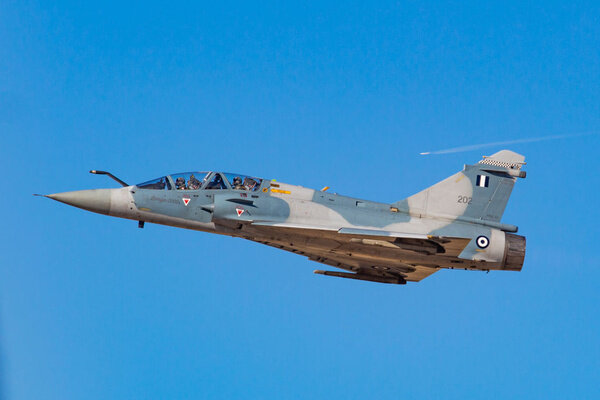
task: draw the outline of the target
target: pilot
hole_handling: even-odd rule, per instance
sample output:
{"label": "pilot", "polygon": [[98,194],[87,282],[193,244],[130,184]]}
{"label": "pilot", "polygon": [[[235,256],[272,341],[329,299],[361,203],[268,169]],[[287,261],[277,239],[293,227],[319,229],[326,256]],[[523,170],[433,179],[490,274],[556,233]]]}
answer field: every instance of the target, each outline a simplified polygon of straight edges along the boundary
{"label": "pilot", "polygon": [[185,179],[182,177],[178,177],[175,182],[177,191],[178,190],[185,190],[186,188],[185,183]]}
{"label": "pilot", "polygon": [[242,179],[238,176],[233,179],[233,183],[234,189],[239,190],[247,190],[247,189],[242,183]]}
{"label": "pilot", "polygon": [[249,189],[247,190],[255,191],[257,188],[258,182],[251,178],[246,177],[244,181],[244,185]]}
{"label": "pilot", "polygon": [[207,185],[206,189],[221,189],[225,188],[225,186],[222,180],[222,179],[221,175],[217,174],[211,182]]}
{"label": "pilot", "polygon": [[191,190],[196,190],[200,188],[200,182],[192,173],[188,181],[188,188]]}

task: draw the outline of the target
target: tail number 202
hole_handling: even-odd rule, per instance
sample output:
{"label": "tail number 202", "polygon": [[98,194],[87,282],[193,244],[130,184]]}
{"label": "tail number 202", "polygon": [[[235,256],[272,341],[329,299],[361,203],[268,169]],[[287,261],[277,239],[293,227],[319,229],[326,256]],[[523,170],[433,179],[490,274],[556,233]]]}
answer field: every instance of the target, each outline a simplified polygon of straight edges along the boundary
{"label": "tail number 202", "polygon": [[457,203],[466,204],[471,204],[472,200],[472,197],[468,196],[458,195]]}

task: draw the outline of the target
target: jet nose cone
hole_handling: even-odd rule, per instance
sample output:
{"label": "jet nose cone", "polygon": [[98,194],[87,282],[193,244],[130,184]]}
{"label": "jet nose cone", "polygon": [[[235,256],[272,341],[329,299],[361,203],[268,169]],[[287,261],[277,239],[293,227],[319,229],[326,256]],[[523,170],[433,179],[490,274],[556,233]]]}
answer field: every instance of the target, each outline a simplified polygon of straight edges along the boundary
{"label": "jet nose cone", "polygon": [[96,189],[92,190],[86,190],[66,192],[47,195],[47,197],[60,202],[90,211],[103,214],[109,214],[111,203],[111,191],[114,189]]}

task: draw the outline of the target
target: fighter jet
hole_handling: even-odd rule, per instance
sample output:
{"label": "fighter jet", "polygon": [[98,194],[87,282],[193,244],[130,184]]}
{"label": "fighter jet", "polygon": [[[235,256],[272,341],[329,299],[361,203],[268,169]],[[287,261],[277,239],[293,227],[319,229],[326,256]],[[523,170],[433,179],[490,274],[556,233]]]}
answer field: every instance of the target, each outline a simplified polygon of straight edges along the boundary
{"label": "fighter jet", "polygon": [[517,178],[526,178],[524,156],[508,150],[503,150],[472,165],[465,165],[463,170],[406,199],[390,204],[359,199],[326,192],[328,187],[318,190],[245,175],[212,171],[180,173],[163,176],[137,185],[129,185],[108,172],[94,170],[90,173],[107,175],[121,184],[123,188],[85,190],[45,195],[49,198],[93,212],[137,221],[140,228],[147,222],[243,238],[304,256],[311,260],[344,270],[314,270],[317,274],[375,282],[397,284],[419,281],[441,269],[490,270],[505,270],[520,271],[524,263],[526,238],[515,234],[518,227],[500,221]]}

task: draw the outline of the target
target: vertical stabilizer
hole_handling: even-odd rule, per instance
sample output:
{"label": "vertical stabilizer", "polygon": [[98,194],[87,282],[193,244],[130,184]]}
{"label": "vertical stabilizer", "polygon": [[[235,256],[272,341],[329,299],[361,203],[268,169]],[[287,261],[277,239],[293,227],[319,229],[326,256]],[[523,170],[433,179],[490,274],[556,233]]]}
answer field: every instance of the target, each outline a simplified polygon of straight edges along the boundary
{"label": "vertical stabilizer", "polygon": [[509,150],[503,150],[491,156],[484,156],[482,160],[473,165],[466,165],[463,170],[436,184],[410,197],[394,204],[399,208],[408,210],[411,214],[453,216],[459,216],[496,222],[500,221],[517,178],[525,178],[526,173],[520,169],[525,163],[525,157]]}

